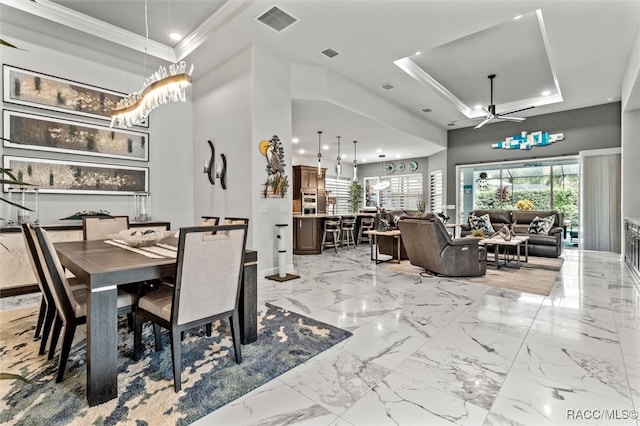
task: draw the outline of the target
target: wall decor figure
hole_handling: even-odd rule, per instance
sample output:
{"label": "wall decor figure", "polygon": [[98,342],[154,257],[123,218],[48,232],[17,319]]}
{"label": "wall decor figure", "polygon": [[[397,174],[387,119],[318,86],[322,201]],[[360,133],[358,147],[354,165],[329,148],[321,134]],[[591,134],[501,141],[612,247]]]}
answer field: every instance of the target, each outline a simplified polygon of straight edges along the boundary
{"label": "wall decor figure", "polygon": [[[23,176],[38,189],[39,193],[94,194],[132,195],[137,192],[149,192],[149,169],[145,167],[139,167],[81,162],[11,156],[5,155],[3,159],[3,167],[12,170],[14,174]],[[9,191],[6,183],[3,188],[4,192]]]}
{"label": "wall decor figure", "polygon": [[41,115],[8,110],[3,110],[3,145],[6,147],[94,156],[126,159],[140,161],[148,161],[149,149],[149,134],[120,129],[112,129],[108,127],[61,119]]}
{"label": "wall decor figure", "polygon": [[289,184],[288,178],[285,173],[285,166],[284,149],[278,136],[274,135],[270,140],[262,140],[259,145],[260,153],[265,156],[267,163],[266,169],[267,175],[266,181],[264,185],[263,194],[264,198],[273,197],[278,197],[282,198],[286,195]]}

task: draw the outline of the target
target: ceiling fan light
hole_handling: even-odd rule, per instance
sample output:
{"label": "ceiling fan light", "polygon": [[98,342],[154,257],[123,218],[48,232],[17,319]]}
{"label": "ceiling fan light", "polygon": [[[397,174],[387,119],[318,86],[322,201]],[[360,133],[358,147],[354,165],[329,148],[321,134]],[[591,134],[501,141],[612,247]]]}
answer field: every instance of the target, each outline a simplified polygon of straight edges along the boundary
{"label": "ceiling fan light", "polygon": [[552,93],[551,92],[550,90],[546,90],[542,92],[541,95],[544,96],[548,96]]}

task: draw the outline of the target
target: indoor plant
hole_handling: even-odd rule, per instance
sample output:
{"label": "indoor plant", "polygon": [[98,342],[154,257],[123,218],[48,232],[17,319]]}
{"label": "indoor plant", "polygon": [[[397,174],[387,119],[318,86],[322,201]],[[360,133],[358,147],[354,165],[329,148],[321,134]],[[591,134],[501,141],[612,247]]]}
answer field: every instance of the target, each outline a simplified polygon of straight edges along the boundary
{"label": "indoor plant", "polygon": [[353,182],[350,186],[349,190],[349,194],[350,208],[352,213],[358,213],[359,208],[361,204],[362,198],[363,189],[361,185],[357,182]]}

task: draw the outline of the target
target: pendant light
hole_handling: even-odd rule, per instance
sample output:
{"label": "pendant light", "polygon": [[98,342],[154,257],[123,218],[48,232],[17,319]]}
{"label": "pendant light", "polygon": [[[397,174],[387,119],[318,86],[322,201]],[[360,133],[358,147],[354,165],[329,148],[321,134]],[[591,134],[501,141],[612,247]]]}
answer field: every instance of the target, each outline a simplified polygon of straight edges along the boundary
{"label": "pendant light", "polygon": [[353,170],[353,181],[356,182],[358,181],[357,172],[357,168],[356,149],[357,141],[353,140],[354,151]]}
{"label": "pendant light", "polygon": [[318,143],[318,154],[317,173],[317,177],[322,177],[321,158],[322,158],[321,149],[321,136],[323,132],[322,131],[318,131],[319,142]]}
{"label": "pendant light", "polygon": [[389,187],[392,183],[388,180],[382,180],[382,169],[385,157],[387,157],[383,154],[380,154],[379,157],[380,161],[379,170],[380,170],[379,175],[379,182],[372,186],[375,191],[380,191],[385,189]]}
{"label": "pendant light", "polygon": [[341,144],[340,138],[341,140],[341,136],[337,136],[338,143],[337,141],[338,149],[337,163],[336,170],[337,178],[339,179],[341,176],[341,156],[340,152]]}

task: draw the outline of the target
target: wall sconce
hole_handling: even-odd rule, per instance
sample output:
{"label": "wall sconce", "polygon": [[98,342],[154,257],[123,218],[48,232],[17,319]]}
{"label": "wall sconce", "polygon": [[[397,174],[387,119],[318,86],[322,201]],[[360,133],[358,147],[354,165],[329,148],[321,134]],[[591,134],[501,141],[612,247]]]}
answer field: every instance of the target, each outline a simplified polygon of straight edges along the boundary
{"label": "wall sconce", "polygon": [[226,183],[226,178],[227,162],[225,154],[221,154],[222,164],[222,169],[217,169],[215,163],[215,148],[211,140],[207,140],[211,150],[211,157],[209,161],[204,163],[204,172],[207,176],[211,184],[211,185],[215,185],[215,180],[216,178],[220,179],[220,183],[223,189],[227,190]]}

